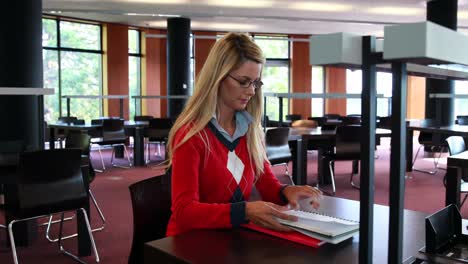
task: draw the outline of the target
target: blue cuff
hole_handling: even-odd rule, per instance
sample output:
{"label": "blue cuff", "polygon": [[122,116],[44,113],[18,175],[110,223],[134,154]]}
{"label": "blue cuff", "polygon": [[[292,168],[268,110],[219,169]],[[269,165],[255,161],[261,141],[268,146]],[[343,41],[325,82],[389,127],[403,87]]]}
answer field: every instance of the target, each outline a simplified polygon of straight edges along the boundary
{"label": "blue cuff", "polygon": [[284,192],[283,192],[286,187],[290,186],[291,185],[286,185],[288,184],[284,185],[280,188],[279,192],[280,200],[286,204],[289,203],[289,202],[285,195],[284,196]]}
{"label": "blue cuff", "polygon": [[242,202],[231,203],[230,217],[231,223],[233,227],[237,227],[243,224],[249,223],[248,222],[248,220],[246,220],[245,210],[246,204],[244,201]]}

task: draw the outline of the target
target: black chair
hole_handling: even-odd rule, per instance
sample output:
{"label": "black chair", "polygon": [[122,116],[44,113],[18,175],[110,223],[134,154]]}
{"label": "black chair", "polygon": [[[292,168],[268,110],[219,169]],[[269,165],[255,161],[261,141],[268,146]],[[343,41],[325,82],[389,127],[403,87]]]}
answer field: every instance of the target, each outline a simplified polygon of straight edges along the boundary
{"label": "black chair", "polygon": [[64,216],[64,212],[69,211],[81,210],[82,211],[97,263],[99,258],[85,208],[88,202],[88,195],[83,178],[81,167],[81,149],[57,149],[55,150],[46,150],[30,152],[24,152],[20,154],[18,170],[15,184],[8,187],[7,193],[6,207],[7,215],[12,219],[8,225],[9,238],[14,261],[14,263],[18,263],[13,230],[14,224],[20,222],[48,216],[61,212],[61,220],[58,244],[61,252],[79,261],[78,257],[73,255],[64,249],[62,245],[62,229]]}
{"label": "black chair", "polygon": [[[442,154],[447,149],[447,145],[446,138],[449,136],[436,133],[428,132],[421,131],[418,137],[418,142],[420,145],[413,160],[413,170],[433,175],[433,174],[437,173],[438,169],[439,169],[438,165],[440,158]],[[439,156],[433,155],[433,162],[434,166],[432,170],[427,170],[415,167],[415,165],[419,152],[422,147],[427,148],[432,152],[438,153]],[[437,126],[436,120],[423,120],[423,124],[427,126]]]}
{"label": "black chair", "polygon": [[[338,126],[336,132],[335,148],[329,151],[324,153],[323,157],[329,164],[329,168],[331,177],[332,191],[332,195],[335,195],[336,191],[335,184],[334,170],[333,166],[335,161],[351,160],[353,162],[361,160],[360,152],[361,138],[361,126],[357,125],[351,125],[349,126]],[[360,187],[353,182],[354,172],[354,167],[352,174],[351,172],[350,182],[353,187],[358,188]]]}
{"label": "black chair", "polygon": [[[92,232],[100,231],[104,229],[106,224],[106,220],[104,215],[95,198],[91,189],[91,184],[94,180],[96,175],[94,170],[90,161],[90,142],[91,138],[89,135],[81,133],[71,133],[67,135],[65,143],[65,148],[72,148],[81,149],[81,166],[83,174],[85,179],[88,179],[88,184],[90,197],[100,217],[101,221],[101,226],[92,229]],[[51,239],[49,235],[50,231],[51,224],[55,222],[50,216],[46,231],[46,237],[49,241],[57,243],[58,239]],[[62,239],[66,239],[76,237],[77,233],[62,237]],[[72,219],[73,217],[67,218]]]}
{"label": "black chair", "polygon": [[[7,141],[0,141],[0,207],[3,208],[4,204],[4,200],[5,186],[9,184],[13,184],[15,177],[19,160],[19,154],[25,150],[24,142],[21,140],[9,140]],[[6,226],[0,224],[0,228],[6,228]]]}
{"label": "black chair", "polygon": [[[449,151],[449,155],[455,155],[460,153],[466,151],[466,146],[464,138],[460,136],[451,136],[446,139]],[[460,188],[460,193],[465,193],[465,197],[464,197],[460,207],[462,207],[468,197],[468,170],[464,169],[462,175],[461,183]],[[443,181],[445,186],[446,186],[446,174]]]}
{"label": "black chair", "polygon": [[359,116],[348,115],[350,116],[343,116],[338,119],[342,121],[341,125],[357,125],[361,124],[361,118],[360,114]]}
{"label": "black chair", "polygon": [[324,116],[325,118],[334,120],[338,120],[342,117],[341,116],[340,114],[324,114]]}
{"label": "black chair", "polygon": [[267,130],[265,134],[265,141],[267,158],[272,166],[279,165],[284,165],[286,170],[285,174],[288,176],[292,184],[295,185],[291,175],[289,174],[288,165],[289,162],[292,161],[292,155],[288,144],[289,128],[285,127],[279,127],[277,128],[272,128]]}
{"label": "black chair", "polygon": [[[64,129],[58,129],[57,131],[56,129],[55,136],[56,140],[59,142],[60,146],[60,148],[63,148],[64,146],[64,141],[66,136],[65,131]],[[74,124],[74,122],[78,122],[78,118],[74,116],[60,116],[57,121],[59,122],[57,123]]]}
{"label": "black chair", "polygon": [[[125,134],[124,125],[124,120],[120,119],[116,119],[112,118],[113,119],[102,119],[102,137],[98,138],[93,138],[91,141],[92,144],[96,144],[99,146],[98,149],[101,159],[102,165],[102,169],[104,170],[106,169],[103,158],[101,150],[101,146],[111,146],[112,148],[111,160],[111,164],[116,167],[128,168],[131,167],[131,162],[126,147],[127,138]],[[117,146],[123,146],[127,159],[129,163],[129,167],[120,166],[113,163],[114,158],[115,148],[113,148]]]}
{"label": "black chair", "polygon": [[128,261],[129,264],[136,264],[143,263],[143,255],[144,243],[154,240],[166,237],[167,225],[171,216],[171,185],[170,172],[163,175],[154,177],[132,184],[129,188],[131,197],[133,213],[133,237],[131,250]]}
{"label": "black chair", "polygon": [[150,163],[150,150],[151,152],[150,144],[157,144],[158,150],[157,155],[162,157],[161,149],[161,145],[168,141],[167,140],[170,130],[173,125],[173,120],[169,118],[154,118],[149,121],[149,125],[145,129],[144,136],[149,139],[146,143],[147,155],[146,163]]}
{"label": "black chair", "polygon": [[285,116],[285,119],[290,121],[293,122],[291,121],[301,120],[302,118],[303,117],[299,114],[289,114]]}
{"label": "black chair", "polygon": [[136,115],[138,116],[134,116],[134,121],[149,121],[154,118],[153,116],[149,115]]}
{"label": "black chair", "polygon": [[461,125],[468,125],[468,116],[464,115],[459,115],[455,118],[457,118],[456,120],[456,124]]}
{"label": "black chair", "polygon": [[391,129],[391,122],[392,124],[391,116],[387,116],[383,117],[379,117],[378,120],[377,127],[380,128],[387,129]]}

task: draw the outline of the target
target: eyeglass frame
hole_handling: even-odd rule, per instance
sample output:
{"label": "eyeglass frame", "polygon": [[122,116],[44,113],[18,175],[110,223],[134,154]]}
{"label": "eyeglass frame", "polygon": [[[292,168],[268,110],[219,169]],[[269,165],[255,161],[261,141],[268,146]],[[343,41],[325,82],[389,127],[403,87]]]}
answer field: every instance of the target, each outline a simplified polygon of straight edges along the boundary
{"label": "eyeglass frame", "polygon": [[[230,74],[227,75],[233,79],[238,82],[239,86],[239,87],[247,89],[248,88],[249,88],[252,84],[255,90],[260,89],[263,85],[264,84],[261,80],[261,79],[250,81],[249,81],[247,86],[241,84],[247,81],[241,81],[238,79],[234,77]],[[258,85],[259,83],[259,87]]]}

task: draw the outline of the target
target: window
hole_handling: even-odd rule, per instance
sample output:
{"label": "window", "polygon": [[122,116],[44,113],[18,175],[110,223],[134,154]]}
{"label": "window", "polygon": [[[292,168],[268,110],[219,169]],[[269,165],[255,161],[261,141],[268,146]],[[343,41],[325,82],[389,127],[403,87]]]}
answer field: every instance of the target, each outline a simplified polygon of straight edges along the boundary
{"label": "window", "polygon": [[141,100],[137,99],[132,99],[132,96],[137,96],[141,95],[141,61],[142,53],[141,55],[140,32],[137,30],[128,30],[128,41],[129,63],[129,110],[130,118],[132,118],[136,115],[141,115]]}
{"label": "window", "polygon": [[[325,72],[324,67],[320,66],[312,66],[312,83],[311,87],[312,91],[312,94],[320,95],[324,95],[325,91]],[[323,116],[325,107],[324,101],[326,101],[322,98],[312,98],[311,101],[311,116]]]}
{"label": "window", "polygon": [[466,98],[456,98],[457,95],[464,95],[464,96],[468,95],[468,81],[454,81],[455,94],[454,105],[454,118],[456,119],[457,114],[458,115],[468,115],[468,99]]}
{"label": "window", "polygon": [[[377,100],[377,116],[387,116],[391,115],[391,108],[392,82],[392,74],[383,72],[377,72],[376,79],[376,88],[378,97]],[[346,70],[346,88],[347,94],[361,94],[362,90],[362,70]],[[347,98],[347,114],[361,114],[361,98]]]}
{"label": "window", "polygon": [[[254,40],[261,48],[266,58],[266,64],[263,70],[262,80],[264,84],[263,88],[263,92],[288,93],[290,80],[289,79],[290,73],[289,66],[290,62],[289,43],[287,36],[255,36]],[[266,115],[272,120],[279,120],[279,103],[278,98],[270,97],[266,97]],[[287,99],[283,99],[283,120],[285,120],[285,115],[287,115],[289,111],[289,102]]]}
{"label": "window", "polygon": [[[64,116],[67,114],[66,101],[60,99],[62,95],[102,95],[102,60],[101,27],[98,25],[64,21],[58,19],[44,18],[43,23],[42,41],[43,47],[44,85],[47,88],[52,88],[56,90],[54,96],[47,96],[44,101],[45,115],[45,120],[49,122],[56,121],[59,116]],[[71,99],[70,114],[79,118],[87,120],[98,117],[102,115],[102,105],[101,100],[85,99]]]}

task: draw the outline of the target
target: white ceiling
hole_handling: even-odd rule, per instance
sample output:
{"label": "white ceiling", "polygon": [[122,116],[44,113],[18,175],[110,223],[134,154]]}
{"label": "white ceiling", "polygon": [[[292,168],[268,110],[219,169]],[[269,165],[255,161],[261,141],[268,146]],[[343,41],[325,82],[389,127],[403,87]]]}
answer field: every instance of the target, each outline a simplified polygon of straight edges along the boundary
{"label": "white ceiling", "polygon": [[[347,32],[356,34],[382,36],[384,26],[392,24],[424,21],[426,16],[426,1],[422,0],[345,0],[300,1],[284,0],[43,0],[43,13],[57,13],[61,16],[88,19],[98,21],[119,23],[142,27],[155,28],[165,28],[166,17],[158,17],[158,15],[177,15],[191,19],[192,30],[257,32],[270,33],[309,34],[321,34],[337,32]],[[458,0],[458,30],[468,32],[468,0]],[[130,13],[138,15],[126,15]]]}

